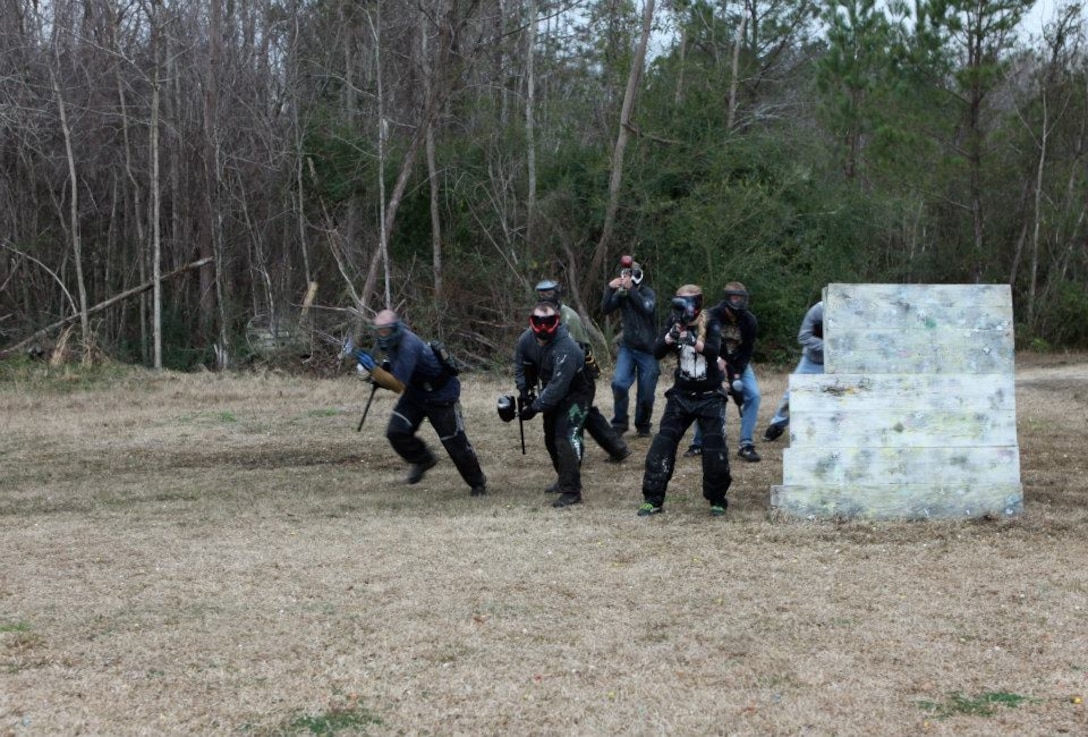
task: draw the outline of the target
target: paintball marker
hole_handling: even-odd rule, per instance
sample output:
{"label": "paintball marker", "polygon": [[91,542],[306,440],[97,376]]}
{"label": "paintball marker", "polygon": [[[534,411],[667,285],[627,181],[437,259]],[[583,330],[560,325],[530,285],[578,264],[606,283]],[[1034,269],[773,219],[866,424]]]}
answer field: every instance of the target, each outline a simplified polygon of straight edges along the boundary
{"label": "paintball marker", "polygon": [[378,387],[377,383],[372,381],[372,389],[370,395],[359,423],[357,427],[357,432],[361,432]]}
{"label": "paintball marker", "polygon": [[526,455],[526,449],[524,431],[524,421],[535,415],[530,408],[533,398],[530,393],[527,400],[511,395],[503,395],[498,398],[496,408],[500,418],[504,422],[509,422],[516,418],[518,419],[521,450],[522,454]]}
{"label": "paintball marker", "polygon": [[360,367],[369,373],[371,380],[382,387],[399,394],[403,393],[405,388],[404,384],[391,373],[388,361],[382,361],[380,365],[369,353],[361,349],[357,349],[354,353]]}

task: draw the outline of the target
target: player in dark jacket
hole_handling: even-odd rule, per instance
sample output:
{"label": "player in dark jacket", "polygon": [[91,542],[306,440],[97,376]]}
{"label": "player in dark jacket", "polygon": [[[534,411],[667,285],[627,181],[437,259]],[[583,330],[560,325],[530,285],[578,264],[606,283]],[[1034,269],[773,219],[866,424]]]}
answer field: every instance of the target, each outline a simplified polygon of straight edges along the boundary
{"label": "player in dark jacket", "polygon": [[607,315],[619,310],[622,321],[622,334],[611,384],[614,403],[612,425],[621,436],[629,429],[629,388],[637,381],[637,393],[634,422],[638,437],[649,437],[652,429],[652,414],[660,367],[652,352],[658,329],[655,292],[643,283],[644,273],[638,263],[625,256],[621,262],[621,273],[606,285],[602,301],[602,313]]}
{"label": "player in dark jacket", "polygon": [[[740,409],[739,457],[750,462],[759,462],[761,458],[755,448],[753,437],[756,427],[761,400],[761,392],[758,380],[751,365],[758,328],[757,320],[749,307],[749,292],[742,283],[733,281],[726,284],[723,293],[723,300],[709,311],[720,321],[722,328],[722,348],[719,363],[725,374],[725,387],[728,395],[733,397]],[[685,453],[686,457],[699,455],[702,449],[701,436],[696,427],[696,433],[692,444]]]}
{"label": "player in dark jacket", "polygon": [[530,318],[530,326],[519,338],[514,357],[515,382],[519,392],[518,405],[522,421],[529,420],[537,414],[542,414],[546,447],[558,477],[557,484],[560,495],[552,504],[556,507],[566,507],[582,502],[580,466],[584,451],[583,431],[592,396],[592,380],[586,375],[583,351],[569,335],[566,326],[562,325],[557,307],[552,302],[540,302],[534,308]]}
{"label": "player in dark jacket", "polygon": [[646,458],[643,485],[644,502],[638,511],[640,517],[662,512],[668,484],[673,474],[679,441],[692,423],[697,422],[703,436],[702,471],[703,496],[709,501],[712,516],[724,515],[727,504],[726,497],[731,481],[728,456],[725,449],[725,396],[722,386],[723,374],[717,363],[721,346],[720,325],[715,317],[702,309],[702,289],[691,284],[680,287],[672,301],[674,309],[664,332],[655,342],[654,355],[659,359],[671,354],[677,359],[674,385],[665,393],[667,404],[659,424],[659,432],[654,438]]}
{"label": "player in dark jacket", "polygon": [[428,419],[465,482],[470,486],[472,496],[486,495],[486,477],[482,471],[475,451],[466,434],[459,400],[461,387],[458,379],[442,366],[431,347],[405,326],[393,310],[383,310],[376,315],[372,325],[379,350],[385,353],[389,362],[387,370],[401,386],[400,396],[394,408],[386,430],[386,436],[394,450],[411,465],[406,481],[409,485],[419,483],[427,471],[437,464],[438,459],[416,433],[424,418]]}
{"label": "player in dark jacket", "polygon": [[[607,419],[594,404],[596,383],[600,370],[593,357],[589,334],[577,312],[561,300],[562,288],[556,280],[547,279],[539,282],[535,288],[538,300],[555,304],[559,311],[561,324],[566,326],[569,334],[582,349],[585,356],[587,374],[591,380],[591,390],[589,411],[585,425],[585,431],[609,456],[609,462],[618,463],[623,461],[631,455],[631,450],[621,436],[616,432]],[[545,490],[552,493],[558,492],[558,484],[553,484]]]}

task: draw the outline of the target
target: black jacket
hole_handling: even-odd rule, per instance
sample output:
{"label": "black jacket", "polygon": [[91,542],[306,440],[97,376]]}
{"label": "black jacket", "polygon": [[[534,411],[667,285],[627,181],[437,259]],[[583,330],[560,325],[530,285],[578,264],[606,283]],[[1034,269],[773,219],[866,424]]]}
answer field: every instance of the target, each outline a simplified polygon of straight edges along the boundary
{"label": "black jacket", "polygon": [[758,328],[757,319],[750,310],[734,310],[724,301],[711,309],[711,314],[721,322],[721,354],[727,365],[728,378],[739,377],[747,368],[753,356]]}
{"label": "black jacket", "polygon": [[565,325],[560,325],[556,337],[547,344],[541,345],[536,339],[531,329],[526,329],[519,338],[514,357],[515,381],[519,392],[534,390],[538,380],[543,389],[532,405],[534,411],[548,412],[556,408],[563,398],[576,391],[587,391],[592,382],[584,370],[584,354],[580,346],[571,338]]}
{"label": "black jacket", "polygon": [[658,326],[656,307],[656,295],[650,287],[643,285],[634,286],[623,295],[619,290],[606,285],[604,291],[602,302],[602,313],[607,315],[619,309],[621,315],[623,332],[622,343],[630,348],[648,353],[653,351],[654,343],[657,336]]}
{"label": "black jacket", "polygon": [[670,345],[665,342],[665,337],[677,320],[676,316],[671,316],[665,329],[655,342],[653,353],[656,358],[660,359],[671,353],[677,356],[677,367],[674,374],[675,379],[674,388],[682,392],[701,393],[720,391],[724,376],[717,363],[721,347],[721,326],[718,319],[708,310],[703,351],[697,354],[693,346],[675,343]]}

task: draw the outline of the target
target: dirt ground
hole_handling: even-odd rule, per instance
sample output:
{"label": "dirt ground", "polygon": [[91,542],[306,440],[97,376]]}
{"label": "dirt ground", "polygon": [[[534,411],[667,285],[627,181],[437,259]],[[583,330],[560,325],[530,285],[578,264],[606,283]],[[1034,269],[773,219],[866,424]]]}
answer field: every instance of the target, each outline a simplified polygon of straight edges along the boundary
{"label": "dirt ground", "polygon": [[[14,372],[0,386],[0,735],[600,735],[1088,735],[1088,510],[1088,469],[1082,441],[1088,428],[1088,354],[1017,356],[1017,411],[1025,514],[1013,519],[940,522],[784,521],[768,510],[770,485],[780,483],[782,443],[757,443],[764,461],[748,464],[735,457],[736,411],[728,420],[735,481],[726,518],[710,518],[699,490],[699,460],[682,458],[670,488],[667,514],[637,519],[646,440],[632,439],[633,458],[616,467],[592,444],[584,464],[585,504],[555,511],[543,489],[552,479],[537,420],[527,427],[527,454],[521,454],[516,424],[503,425],[494,414],[495,397],[511,387],[508,376],[465,376],[465,422],[489,479],[489,496],[473,499],[446,456],[418,486],[403,486],[404,467],[382,436],[393,398],[379,392],[362,432],[355,431],[368,391],[356,378],[305,379],[282,374],[153,374],[134,370]],[[761,365],[761,433],[787,383],[785,371]]]}

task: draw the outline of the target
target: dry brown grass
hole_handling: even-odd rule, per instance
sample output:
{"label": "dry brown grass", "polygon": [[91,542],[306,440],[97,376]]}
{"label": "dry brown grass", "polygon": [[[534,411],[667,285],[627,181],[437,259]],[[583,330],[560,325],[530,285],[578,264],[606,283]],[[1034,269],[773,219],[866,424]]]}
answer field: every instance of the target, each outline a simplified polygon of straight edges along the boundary
{"label": "dry brown grass", "polygon": [[[551,479],[536,420],[528,427],[529,454],[519,454],[516,426],[498,423],[493,400],[508,384],[501,377],[466,377],[467,425],[490,479],[490,496],[473,500],[446,457],[417,488],[400,485],[405,470],[383,441],[391,398],[379,393],[363,433],[354,432],[367,390],[352,378],[313,381],[276,374],[242,376],[118,373],[89,385],[76,368],[47,380],[8,378],[0,391],[0,735],[307,734],[340,726],[340,734],[543,735],[1051,735],[1088,733],[1083,697],[1088,697],[1088,472],[1082,447],[1088,413],[1088,356],[1059,361],[1022,357],[1017,401],[1026,513],[1016,520],[931,523],[787,522],[768,518],[769,487],[781,479],[781,444],[761,444],[762,464],[735,463],[729,515],[712,520],[700,495],[698,461],[682,460],[663,516],[637,519],[644,440],[632,440],[636,456],[618,470],[592,445],[585,464],[586,504],[554,511],[542,489]],[[763,368],[763,428],[785,383],[785,374]]]}

